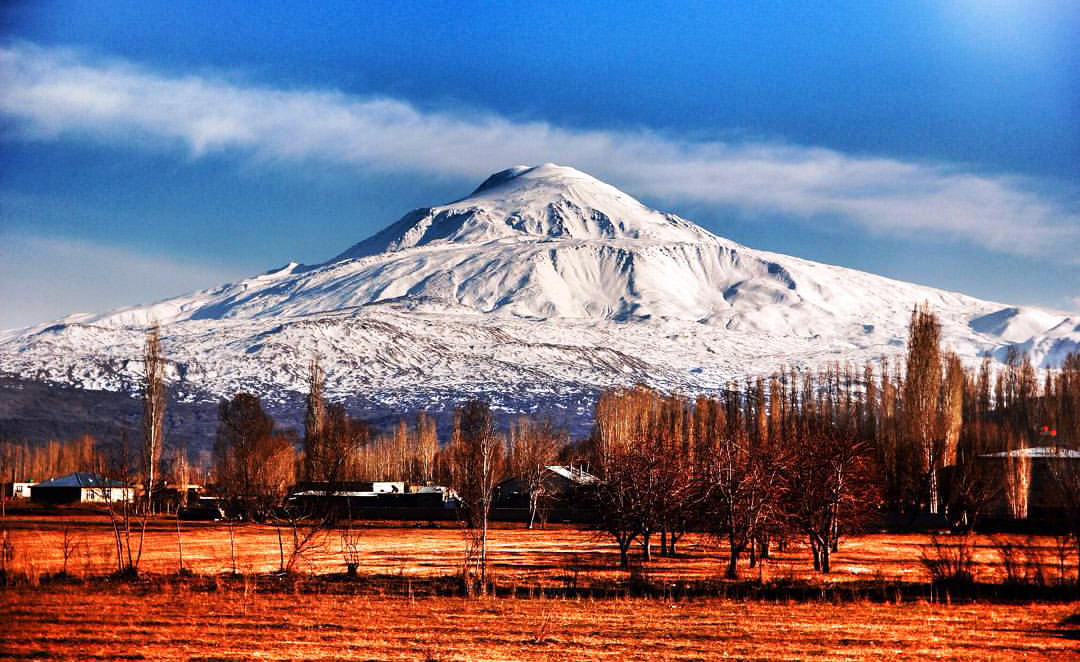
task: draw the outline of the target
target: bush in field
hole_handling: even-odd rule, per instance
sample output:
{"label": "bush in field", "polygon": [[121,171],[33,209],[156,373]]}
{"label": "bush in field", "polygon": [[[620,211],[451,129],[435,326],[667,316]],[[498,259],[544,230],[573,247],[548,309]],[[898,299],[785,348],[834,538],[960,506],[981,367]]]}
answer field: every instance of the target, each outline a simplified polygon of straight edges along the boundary
{"label": "bush in field", "polygon": [[975,581],[974,568],[973,540],[969,535],[949,537],[934,535],[928,545],[924,547],[920,561],[929,574],[934,584],[951,585],[962,585],[971,584]]}

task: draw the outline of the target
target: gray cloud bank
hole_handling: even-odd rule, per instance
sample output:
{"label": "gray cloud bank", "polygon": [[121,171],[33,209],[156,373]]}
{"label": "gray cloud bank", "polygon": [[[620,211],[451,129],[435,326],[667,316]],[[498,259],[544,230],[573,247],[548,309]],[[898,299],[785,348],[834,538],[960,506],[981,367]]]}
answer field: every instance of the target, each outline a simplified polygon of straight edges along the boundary
{"label": "gray cloud bank", "polygon": [[166,76],[122,61],[94,59],[69,51],[17,44],[0,49],[0,113],[12,119],[22,136],[45,140],[71,135],[152,150],[184,145],[195,157],[214,152],[235,152],[270,161],[316,160],[364,169],[419,173],[475,179],[513,164],[555,161],[593,173],[637,195],[803,219],[838,218],[872,232],[904,236],[937,236],[1007,253],[1044,257],[1068,263],[1080,263],[1080,219],[1073,191],[1046,192],[1040,182],[1020,177],[979,174],[959,166],[847,155],[833,150],[771,143],[695,141],[643,130],[577,130],[543,122],[518,122],[492,114],[428,111],[392,98],[350,96],[330,91],[278,90],[204,76]]}

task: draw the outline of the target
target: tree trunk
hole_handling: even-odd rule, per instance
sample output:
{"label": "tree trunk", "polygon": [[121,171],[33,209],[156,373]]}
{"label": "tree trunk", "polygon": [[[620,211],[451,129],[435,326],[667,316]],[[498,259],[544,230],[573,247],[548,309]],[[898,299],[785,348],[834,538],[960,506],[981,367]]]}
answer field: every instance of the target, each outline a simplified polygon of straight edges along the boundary
{"label": "tree trunk", "polygon": [[488,514],[485,509],[482,526],[481,553],[481,595],[487,595],[487,575],[486,577],[487,565],[486,549],[488,528]]}
{"label": "tree trunk", "polygon": [[938,500],[939,502],[937,474],[935,469],[931,466],[928,479],[929,499],[929,512],[936,515],[939,511]]}
{"label": "tree trunk", "polygon": [[727,579],[737,579],[737,567],[738,551],[732,548],[729,555],[729,560],[725,575]]}
{"label": "tree trunk", "polygon": [[618,542],[620,557],[620,567],[624,569],[629,568],[628,551],[632,541],[632,539],[620,540]]}
{"label": "tree trunk", "polygon": [[729,579],[737,579],[737,562],[740,550],[738,546],[735,544],[734,535],[729,535],[729,561],[725,576]]}
{"label": "tree trunk", "polygon": [[643,534],[641,543],[642,551],[642,560],[646,562],[651,561],[651,531]]}
{"label": "tree trunk", "polygon": [[123,569],[122,557],[123,553],[123,547],[121,533],[119,526],[119,522],[117,521],[114,513],[110,510],[110,516],[113,527],[115,541],[117,564],[117,572],[121,573]]}
{"label": "tree trunk", "polygon": [[182,540],[179,515],[177,513],[176,520],[176,527],[178,546],[178,551],[179,571],[182,575],[184,573],[183,556]]}
{"label": "tree trunk", "polygon": [[279,565],[281,574],[285,572],[285,565],[282,539],[280,530],[280,526],[274,528],[276,528],[279,547],[280,564]]}
{"label": "tree trunk", "polygon": [[230,552],[232,567],[232,573],[234,576],[238,574],[237,569],[235,545],[235,540],[234,523],[230,520],[228,523],[228,529],[230,544]]}
{"label": "tree trunk", "polygon": [[820,568],[822,573],[826,574],[830,573],[830,548],[828,544],[819,545],[821,550],[820,557],[821,557]]}
{"label": "tree trunk", "polygon": [[538,494],[534,493],[530,493],[530,513],[528,527],[529,530],[533,530],[537,510],[538,500]]}
{"label": "tree trunk", "polygon": [[668,539],[668,531],[666,526],[661,529],[661,556],[669,556]]}

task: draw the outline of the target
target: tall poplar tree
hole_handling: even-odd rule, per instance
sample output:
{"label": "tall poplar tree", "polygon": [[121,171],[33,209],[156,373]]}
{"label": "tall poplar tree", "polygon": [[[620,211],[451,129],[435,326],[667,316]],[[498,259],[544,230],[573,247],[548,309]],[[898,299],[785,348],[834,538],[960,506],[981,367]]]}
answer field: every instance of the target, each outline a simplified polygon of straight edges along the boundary
{"label": "tall poplar tree", "polygon": [[913,309],[909,331],[908,350],[902,402],[905,442],[909,463],[907,469],[916,475],[908,477],[917,479],[916,501],[925,501],[930,513],[937,513],[939,500],[936,470],[939,468],[943,436],[941,418],[939,414],[939,401],[942,379],[942,367],[940,345],[940,324],[927,303]]}
{"label": "tall poplar tree", "polygon": [[155,322],[147,333],[144,351],[144,367],[142,436],[142,466],[147,510],[152,508],[152,494],[155,482],[158,478],[158,469],[164,445],[165,387],[164,377],[165,369],[165,361],[161,346],[159,327]]}

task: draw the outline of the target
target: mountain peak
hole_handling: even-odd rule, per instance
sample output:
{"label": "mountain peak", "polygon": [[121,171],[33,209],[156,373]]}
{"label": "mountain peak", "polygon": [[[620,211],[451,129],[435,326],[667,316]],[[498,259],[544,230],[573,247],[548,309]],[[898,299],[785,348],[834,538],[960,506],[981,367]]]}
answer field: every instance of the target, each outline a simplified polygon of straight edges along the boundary
{"label": "mountain peak", "polygon": [[589,186],[613,188],[601,181],[577,169],[549,162],[538,166],[517,165],[490,175],[468,198],[472,198],[491,191],[507,187],[524,188],[534,188],[538,186],[567,186],[572,183]]}
{"label": "mountain peak", "polygon": [[689,221],[651,209],[626,193],[577,169],[552,163],[536,166],[516,166],[491,174],[468,196],[445,205],[413,210],[395,223],[334,258],[333,262],[433,244],[478,244],[505,239],[524,241],[579,240],[590,241],[643,240],[668,243],[693,243],[716,241],[715,236]]}

